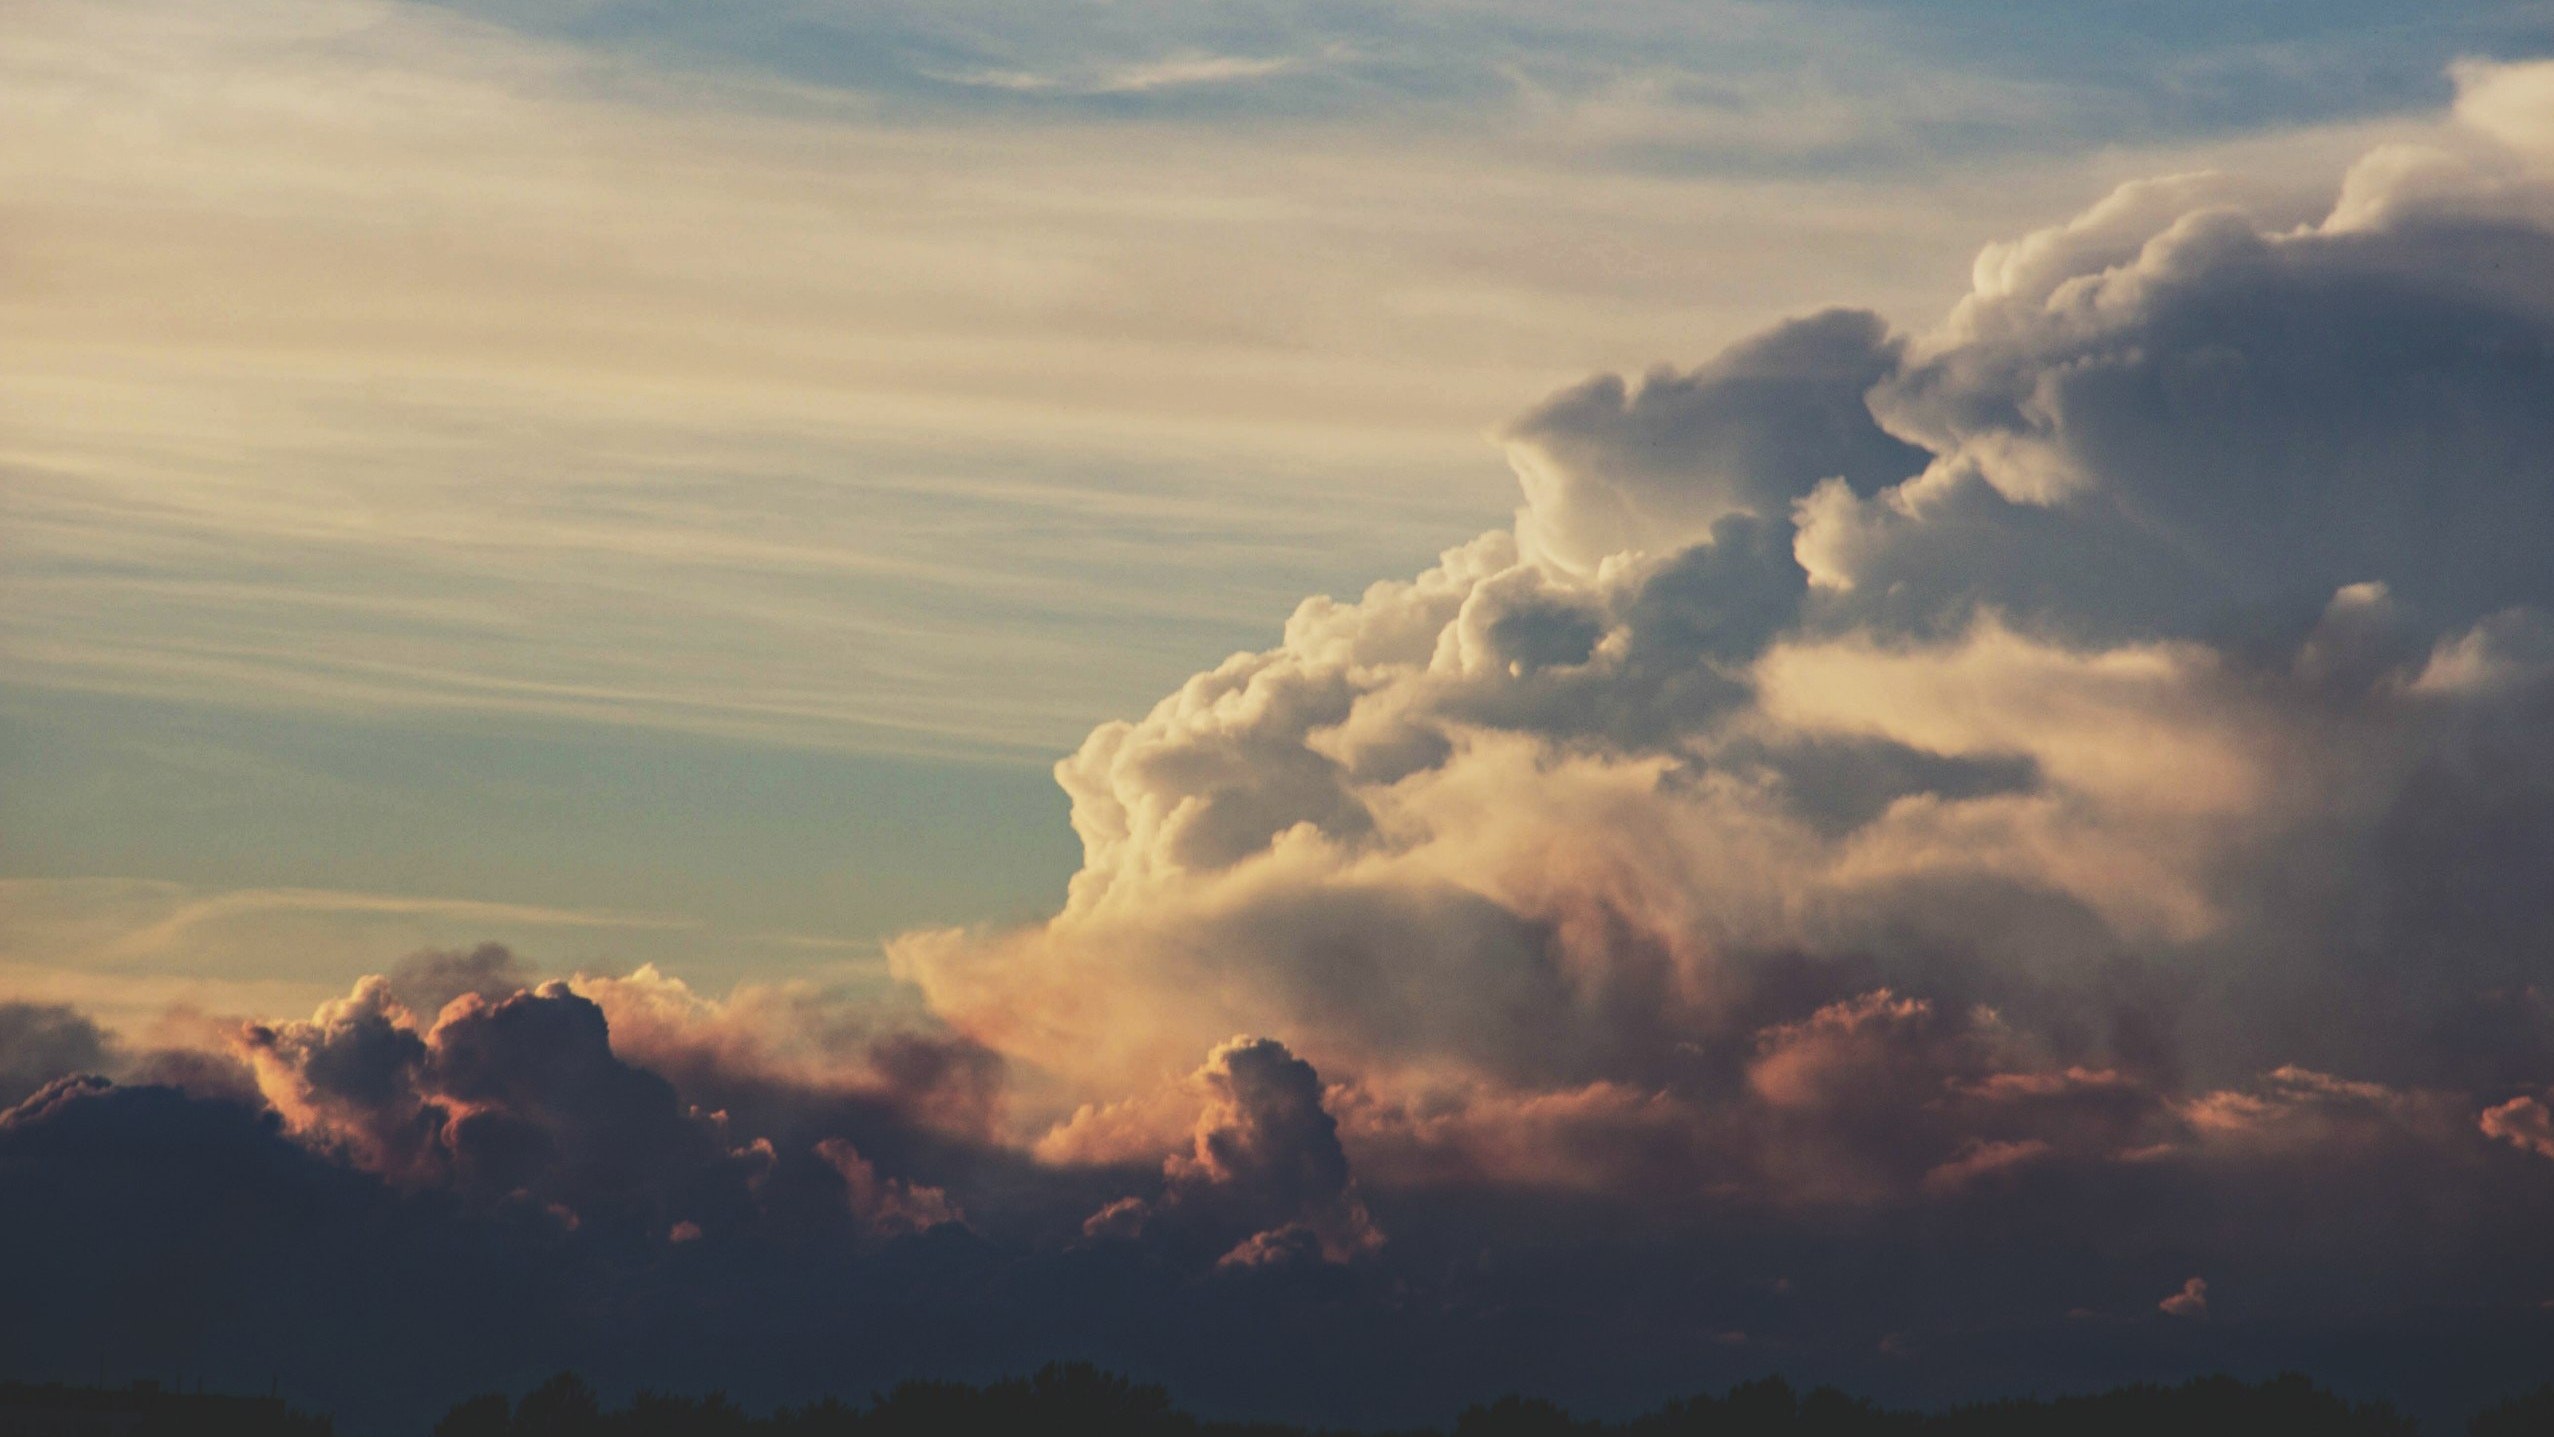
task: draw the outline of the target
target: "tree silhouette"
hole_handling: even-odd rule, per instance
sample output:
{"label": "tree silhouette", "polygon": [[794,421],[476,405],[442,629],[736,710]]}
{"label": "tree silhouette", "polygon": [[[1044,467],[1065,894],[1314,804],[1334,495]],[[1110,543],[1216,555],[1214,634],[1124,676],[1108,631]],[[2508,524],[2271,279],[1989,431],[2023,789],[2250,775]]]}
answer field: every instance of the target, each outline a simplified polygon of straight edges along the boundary
{"label": "tree silhouette", "polygon": [[516,1408],[512,1430],[521,1433],[537,1433],[549,1437],[582,1437],[600,1426],[600,1405],[592,1388],[573,1372],[561,1372],[546,1381],[525,1396]]}
{"label": "tree silhouette", "polygon": [[488,1393],[468,1398],[453,1407],[433,1428],[433,1437],[505,1437],[511,1430],[512,1418],[511,1405],[502,1394]]}
{"label": "tree silhouette", "polygon": [[2509,1398],[2477,1415],[2469,1423],[2469,1437],[2541,1437],[2554,1432],[2554,1382],[2549,1382],[2529,1392]]}

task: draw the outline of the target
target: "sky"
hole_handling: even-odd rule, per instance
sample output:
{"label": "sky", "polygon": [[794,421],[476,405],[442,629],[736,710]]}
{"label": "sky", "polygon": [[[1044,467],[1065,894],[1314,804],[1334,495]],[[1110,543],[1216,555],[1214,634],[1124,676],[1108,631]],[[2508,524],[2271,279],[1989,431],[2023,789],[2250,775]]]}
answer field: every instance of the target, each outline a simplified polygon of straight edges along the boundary
{"label": "sky", "polygon": [[467,1384],[666,1373],[766,1400],[1085,1355],[1162,1380],[1203,1409],[1354,1423],[1426,1421],[1514,1382],[1602,1411],[1777,1368],[1914,1400],[2287,1364],[2445,1414],[2498,1391],[2554,1336],[2554,906],[2554,10],[2542,5],[1620,3],[495,3],[23,0],[0,28],[0,1105],[0,1230],[65,1234],[44,1260],[96,1298],[57,1323],[0,1300],[0,1334],[37,1365],[267,1374],[288,1342],[302,1392],[382,1431],[417,1429]]}

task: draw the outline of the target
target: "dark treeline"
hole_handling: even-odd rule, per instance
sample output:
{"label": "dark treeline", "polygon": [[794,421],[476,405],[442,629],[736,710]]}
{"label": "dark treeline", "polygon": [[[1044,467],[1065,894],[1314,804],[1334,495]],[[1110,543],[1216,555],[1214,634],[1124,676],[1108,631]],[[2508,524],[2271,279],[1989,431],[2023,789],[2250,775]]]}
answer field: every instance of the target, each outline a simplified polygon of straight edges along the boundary
{"label": "dark treeline", "polygon": [[179,1391],[143,1381],[123,1387],[87,1387],[53,1383],[0,1382],[0,1437],[208,1437],[332,1437],[330,1420],[294,1411],[281,1399]]}
{"label": "dark treeline", "polygon": [[[2255,1384],[2218,1375],[2174,1386],[2138,1385],[2087,1396],[1997,1401],[1926,1413],[1887,1410],[1824,1386],[1802,1394],[1779,1376],[1742,1385],[1721,1396],[1700,1395],[1623,1422],[1582,1421],[1549,1402],[1512,1396],[1462,1412],[1449,1437],[2267,1437],[2416,1437],[2418,1426],[2386,1403],[2353,1404],[2294,1374]],[[859,1405],[834,1400],[753,1417],[719,1394],[696,1398],[641,1392],[626,1408],[607,1412],[582,1379],[562,1373],[514,1403],[490,1393],[455,1406],[434,1429],[436,1437],[1013,1437],[1307,1437],[1304,1429],[1279,1424],[1208,1422],[1176,1410],[1166,1391],[1080,1364],[1052,1364],[1033,1376],[979,1385],[914,1380]],[[2470,1437],[2543,1437],[2554,1432],[2554,1384],[2479,1413],[2469,1425]]]}

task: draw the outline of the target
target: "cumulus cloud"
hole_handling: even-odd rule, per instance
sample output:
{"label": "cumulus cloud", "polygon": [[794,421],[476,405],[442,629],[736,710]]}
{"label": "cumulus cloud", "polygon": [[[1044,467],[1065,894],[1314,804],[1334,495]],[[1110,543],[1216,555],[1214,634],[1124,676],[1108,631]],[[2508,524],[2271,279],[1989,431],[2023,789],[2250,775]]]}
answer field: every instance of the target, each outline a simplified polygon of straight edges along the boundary
{"label": "cumulus cloud", "polygon": [[[1201,1102],[1183,1148],[1162,1159],[1160,1189],[1156,1197],[1118,1197],[1095,1212],[1084,1222],[1084,1235],[1095,1238],[1164,1237],[1181,1244],[1221,1250],[1216,1265],[1243,1269],[1304,1261],[1346,1262],[1376,1251],[1384,1237],[1355,1190],[1347,1154],[1315,1069],[1275,1040],[1243,1036],[1219,1045],[1180,1090]],[[1129,1144],[1141,1144],[1151,1104],[1140,1100],[1102,1110],[1085,1107],[1039,1144],[1051,1161],[1089,1161],[1119,1155]]]}
{"label": "cumulus cloud", "polygon": [[867,1103],[944,1132],[980,1137],[990,1133],[1001,1113],[1007,1074],[1001,1055],[986,1047],[815,985],[795,982],[741,984],[722,997],[707,996],[650,964],[625,975],[581,975],[573,986],[608,1017],[616,1051],[667,1077],[714,1108],[750,1108],[788,1101],[788,1095],[828,1094],[837,1102]]}
{"label": "cumulus cloud", "polygon": [[[903,1161],[949,1141],[942,1125],[977,1129],[990,1078],[968,1066],[968,1046],[870,1022],[858,1035],[809,1036],[818,998],[746,989],[727,1002],[704,998],[654,971],[506,989],[521,968],[506,951],[488,946],[467,954],[422,954],[386,978],[367,978],[304,1021],[245,1024],[230,1039],[255,1076],[255,1095],[300,1139],[407,1190],[448,1190],[482,1204],[522,1204],[576,1228],[673,1233],[684,1243],[728,1229],[792,1221],[892,1238],[964,1221],[963,1211],[940,1185],[878,1166],[879,1151]],[[430,1018],[407,1006],[402,993],[440,998],[457,989]]]}
{"label": "cumulus cloud", "polygon": [[2207,1317],[2209,1311],[2208,1284],[2202,1277],[2192,1277],[2185,1282],[2179,1290],[2163,1299],[2156,1306],[2168,1316],[2190,1319]]}
{"label": "cumulus cloud", "polygon": [[1865,402],[1865,393],[1899,367],[1902,342],[1871,314],[1833,309],[1741,342],[1689,374],[1656,369],[1635,386],[1609,374],[1562,393],[1507,428],[1504,438],[1527,501],[1517,521],[1520,549],[1571,571],[1587,574],[1618,553],[1675,553],[1711,537],[1715,522],[1731,515],[1782,516],[1817,484],[1832,479],[1864,494],[1898,483],[1922,467],[1927,453],[1882,431]]}
{"label": "cumulus cloud", "polygon": [[1525,499],[1514,527],[1448,550],[1426,574],[1299,606],[1278,645],[1202,672],[1140,719],[1102,726],[1058,770],[1086,856],[1061,913],[1032,929],[907,934],[890,958],[946,1021],[1094,1103],[1081,1134],[1136,1121],[1122,1099],[1230,1031],[1279,1032],[1338,1086],[1347,1143],[1367,1171],[1601,1187],[1639,1173],[1777,1200],[1948,1198],[2055,1164],[2448,1132],[2461,1090],[2544,1078],[2554,1041],[2536,990],[2554,919],[2540,876],[2554,857],[2554,565],[2554,172],[2535,122],[2554,67],[2461,70],[2460,130],[2441,149],[2368,155],[2317,215],[2215,174],[2133,183],[2076,219],[1985,252],[1970,295],[1933,331],[1901,336],[1870,315],[1834,310],[1779,325],[1692,369],[1573,387],[1503,431]]}
{"label": "cumulus cloud", "polygon": [[686,1107],[663,1076],[624,1062],[613,1052],[603,1011],[558,981],[491,1000],[474,992],[453,999],[428,1026],[398,1002],[385,979],[369,978],[306,1022],[249,1025],[238,1038],[268,1100],[296,1131],[324,1144],[341,1146],[356,1164],[409,1184],[448,1184],[485,1196],[519,1196],[585,1218],[638,1201],[651,1213],[682,1200],[681,1189],[705,1179],[727,1155],[714,1123]]}

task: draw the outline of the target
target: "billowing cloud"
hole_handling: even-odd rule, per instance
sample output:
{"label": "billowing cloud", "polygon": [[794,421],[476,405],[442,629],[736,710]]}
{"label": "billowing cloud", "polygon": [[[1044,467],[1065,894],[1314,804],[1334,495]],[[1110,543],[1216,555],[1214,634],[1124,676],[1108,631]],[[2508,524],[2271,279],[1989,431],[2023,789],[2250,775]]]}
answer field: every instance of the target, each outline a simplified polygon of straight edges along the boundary
{"label": "billowing cloud", "polygon": [[953,1026],[1104,1104],[1234,1030],[1275,1034],[1357,1095],[1348,1133],[1376,1170],[1556,1171],[1573,1163],[1559,1113],[1676,1136],[1692,1180],[1766,1191],[1902,1189],[1867,1167],[1895,1143],[1940,1192],[2088,1145],[2059,1133],[1987,1131],[1955,1103],[1914,1117],[1862,1098],[2100,1073],[2137,1099],[2109,1151],[2150,1148],[2218,1093],[2293,1094],[2292,1069],[2418,1093],[2542,1077],[2554,1036],[2533,993],[2554,927],[2541,876],[2554,856],[2554,566],[2554,176],[2529,97],[2554,85],[2544,66],[2461,71],[2463,128],[2442,149],[2371,153],[2317,217],[2213,175],[2131,184],[2078,220],[1987,251],[1970,294],[1935,332],[1902,337],[1871,316],[1835,310],[1777,326],[1693,370],[1582,384],[1504,431],[1526,498],[1513,531],[1482,535],[1415,579],[1301,605],[1277,648],[1227,659],[1134,721],[1103,726],[1059,770],[1086,853],[1063,912],[1035,929],[909,934],[891,956]]}
{"label": "billowing cloud", "polygon": [[[1251,1268],[1308,1259],[1343,1263],[1380,1249],[1384,1237],[1352,1185],[1349,1161],[1315,1069],[1274,1040],[1237,1037],[1217,1047],[1183,1088],[1203,1101],[1185,1147],[1164,1158],[1159,1195],[1115,1199],[1085,1221],[1084,1232],[1094,1238],[1166,1237],[1175,1242],[1221,1250],[1217,1266]],[[1109,1145],[1142,1128],[1122,1106],[1105,1112],[1084,1108],[1040,1145],[1049,1158],[1074,1160],[1107,1155]]]}
{"label": "billowing cloud", "polygon": [[[1517,1235],[1568,1211],[1661,1234],[1698,1206],[1783,1240],[1847,1229],[1969,1253],[1980,1325],[2088,1310],[2201,1314],[2192,1269],[2244,1274],[2246,1318],[2382,1291],[2399,1312],[2541,1302],[2543,1244],[2518,1237],[2554,1054],[2546,954],[2554,951],[2554,567],[2554,173],[2530,97],[2554,92],[2554,66],[2464,72],[2461,131],[2433,150],[2371,153],[2316,213],[2217,175],[2131,184],[2078,219],[1986,252],[1970,296],[1933,331],[1905,336],[1848,311],[1786,322],[1693,369],[1576,386],[1503,431],[1525,497],[1514,527],[1455,547],[1418,577],[1299,605],[1275,648],[1231,657],[1058,765],[1086,856],[1061,913],[1029,929],[908,934],[890,957],[954,1029],[1004,1053],[1025,1080],[1011,1129],[1050,1158],[1157,1153],[1181,1111],[1155,1094],[1227,1032],[1267,1033],[1321,1071],[1344,1150],[1400,1261],[1432,1240],[1398,1205],[1500,1193]],[[2368,1248],[2419,1211],[2433,1275]],[[1938,1341],[1945,1315],[1912,1311],[1859,1340]],[[1132,1196],[1090,1218],[1094,1232],[1141,1231],[1154,1210]],[[2080,1270],[2039,1239],[2101,1251]]]}
{"label": "billowing cloud", "polygon": [[357,1164],[407,1184],[447,1184],[488,1197],[519,1196],[580,1220],[641,1205],[649,1222],[682,1207],[731,1157],[713,1119],[687,1108],[663,1076],[626,1063],[611,1049],[607,1022],[599,1006],[556,981],[491,1000],[473,991],[456,998],[427,1026],[396,1001],[386,980],[366,979],[348,999],[329,1003],[308,1022],[249,1026],[239,1039],[268,1101],[299,1134],[344,1148]]}
{"label": "billowing cloud", "polygon": [[616,1050],[717,1107],[753,1108],[760,1097],[782,1092],[825,1093],[872,1102],[937,1130],[980,1137],[992,1131],[1003,1105],[1006,1071],[1000,1054],[955,1035],[806,983],[742,984],[722,998],[710,998],[648,964],[624,976],[581,975],[574,987],[608,1016]]}
{"label": "billowing cloud", "polygon": [[1865,395],[1900,367],[1902,343],[1875,314],[1835,309],[1741,342],[1692,373],[1656,370],[1634,387],[1609,374],[1558,395],[1504,431],[1508,452],[1527,499],[1517,524],[1521,550],[1560,568],[1587,574],[1618,553],[1677,553],[1712,537],[1714,523],[1733,514],[1781,517],[1820,483],[1833,479],[1863,494],[1896,484],[1923,467],[1927,454],[1875,426]]}
{"label": "billowing cloud", "polygon": [[[910,1165],[966,1174],[1001,1090],[1000,1063],[965,1041],[857,1010],[812,989],[742,987],[724,1001],[706,998],[648,966],[629,974],[533,982],[511,952],[489,944],[466,953],[422,952],[300,1021],[250,1023],[207,1035],[219,1050],[160,1053],[141,1076],[167,1083],[185,1062],[217,1066],[234,1054],[254,1077],[246,1099],[271,1110],[296,1138],[407,1191],[451,1193],[480,1208],[522,1207],[576,1228],[659,1235],[683,1243],[791,1223],[892,1239],[967,1221],[961,1203]],[[448,998],[430,1017],[408,1006],[407,995]]]}

